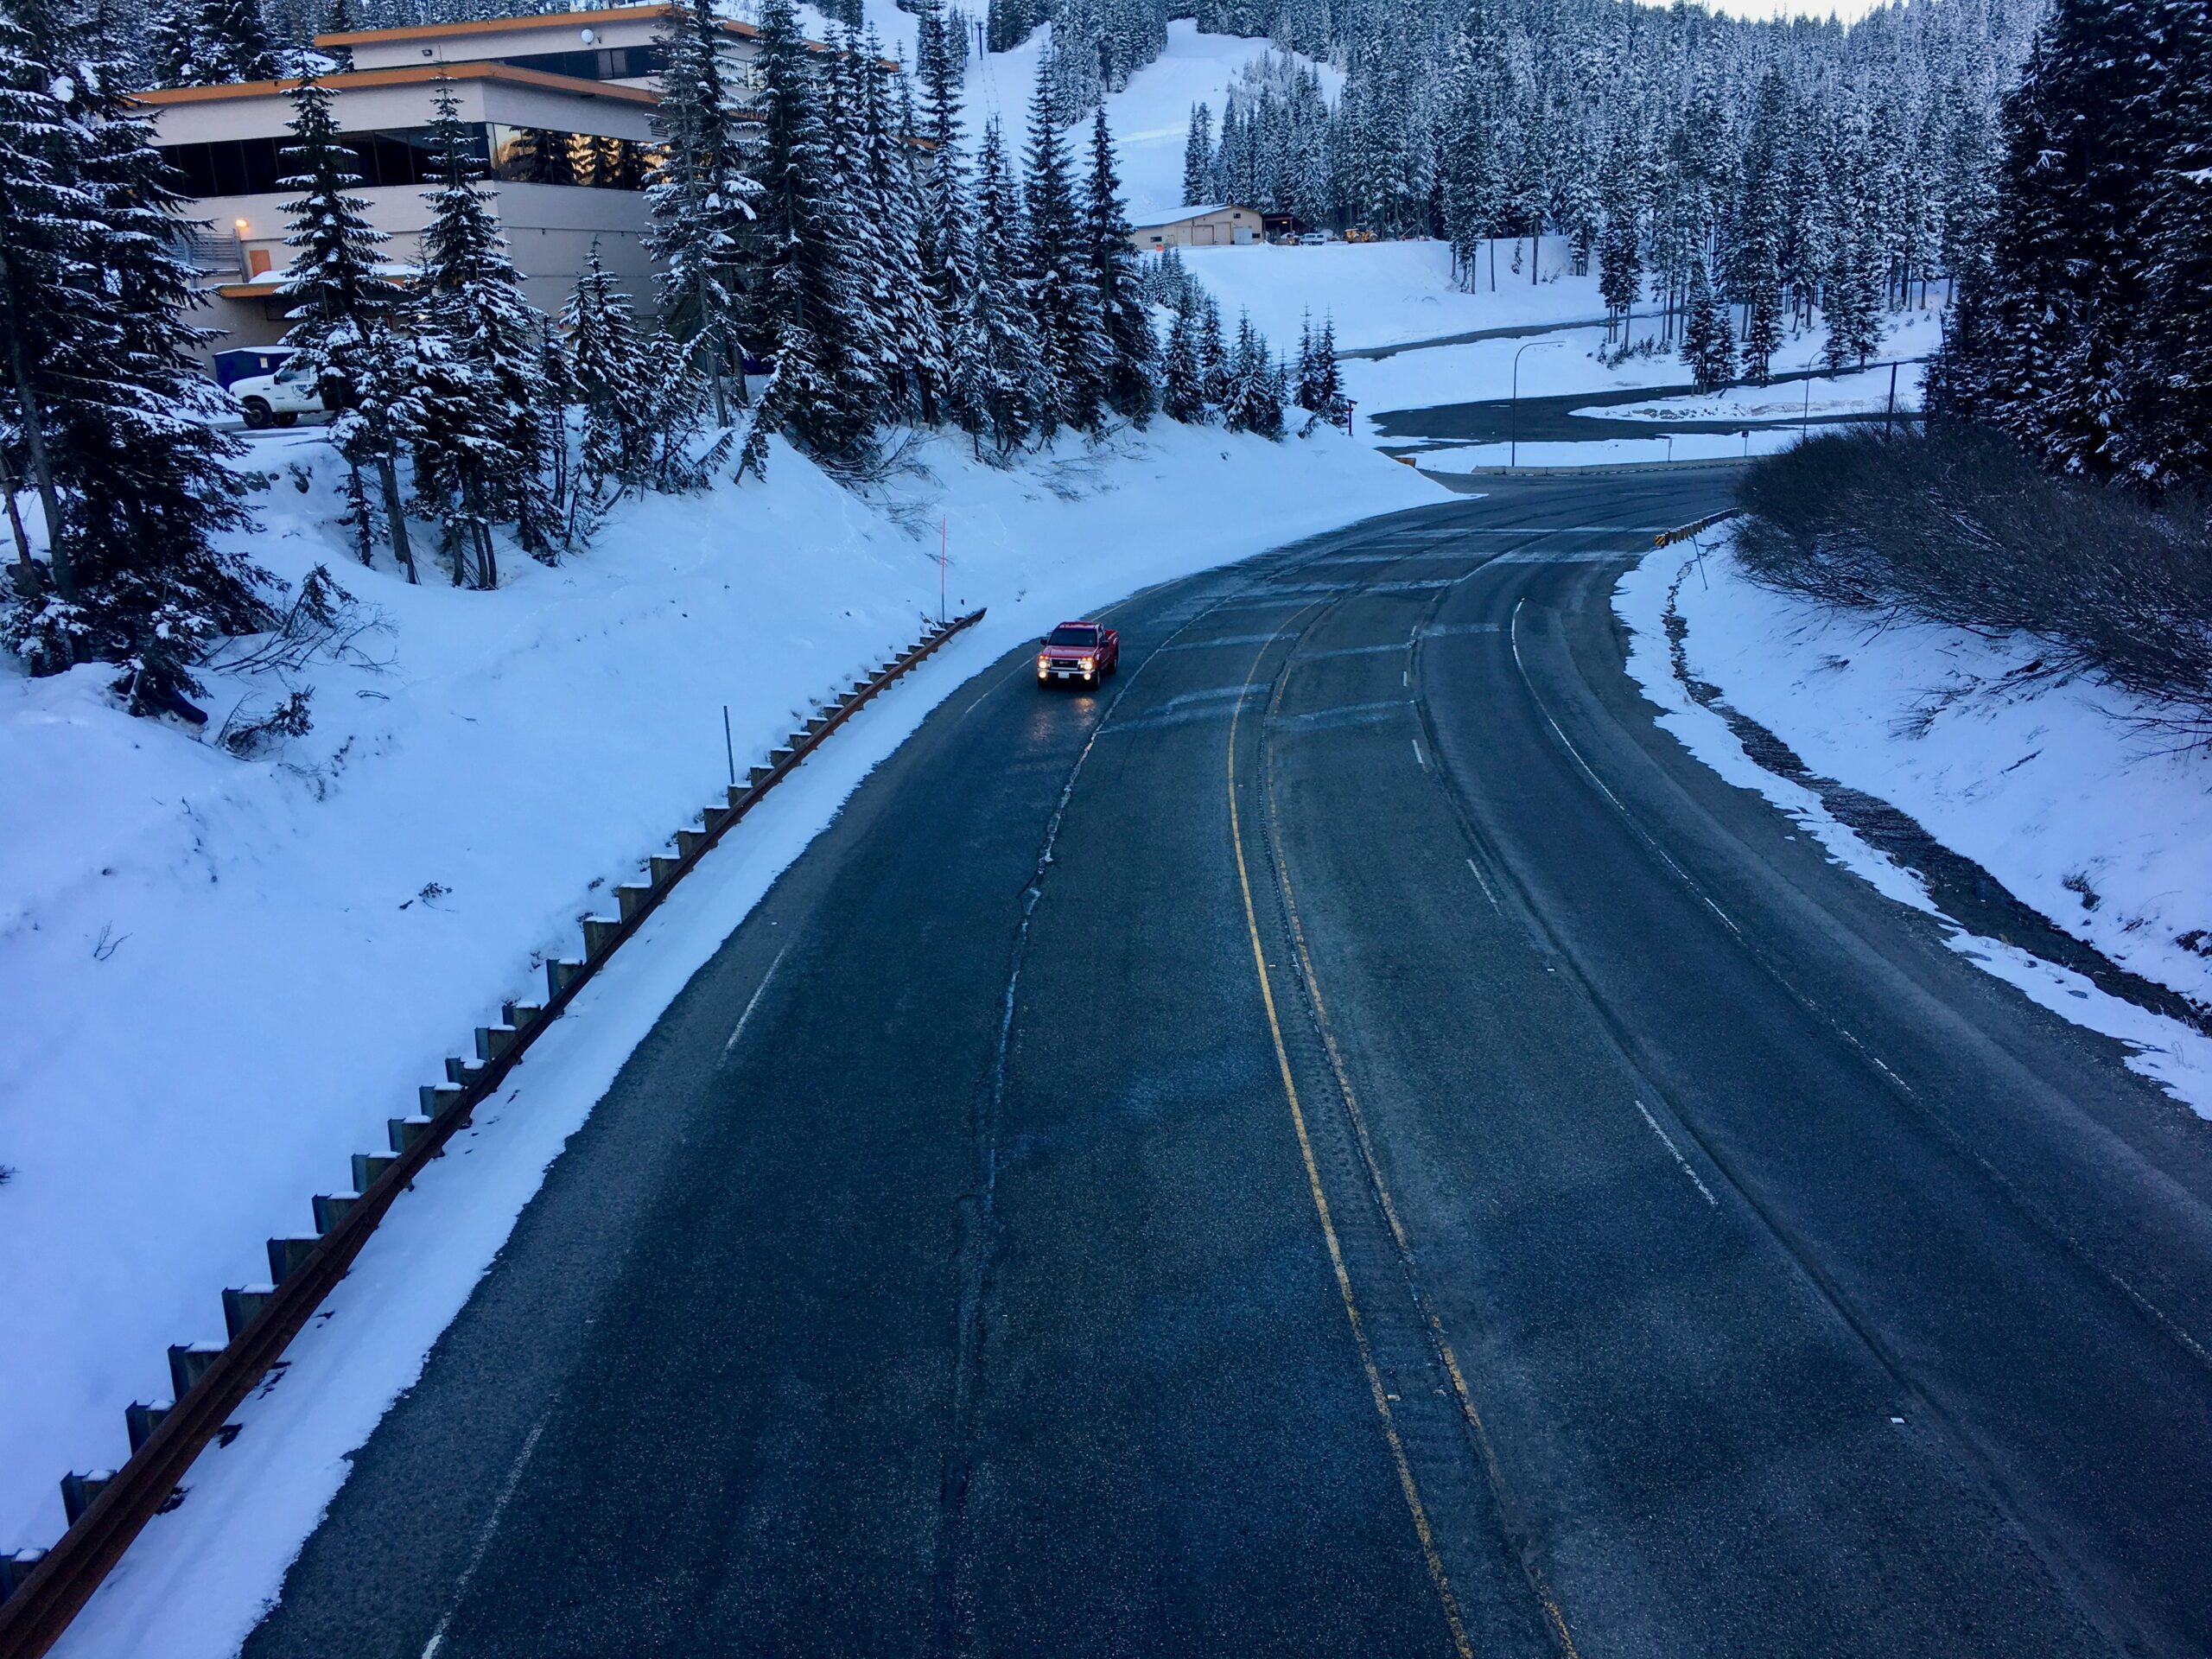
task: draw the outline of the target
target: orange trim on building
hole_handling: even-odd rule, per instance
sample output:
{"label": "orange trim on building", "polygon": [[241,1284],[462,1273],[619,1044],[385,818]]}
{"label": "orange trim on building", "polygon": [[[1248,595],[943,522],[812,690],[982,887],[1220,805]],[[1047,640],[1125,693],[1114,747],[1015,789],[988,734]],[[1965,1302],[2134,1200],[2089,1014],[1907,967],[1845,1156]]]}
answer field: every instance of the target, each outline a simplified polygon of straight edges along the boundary
{"label": "orange trim on building", "polygon": [[[474,20],[440,24],[322,34],[313,37],[315,47],[342,47],[376,42],[455,38],[527,29],[575,28],[596,23],[660,19],[689,10],[670,3],[577,11],[542,13],[519,16]],[[723,29],[743,37],[754,37],[759,32],[756,27],[734,19],[719,20]]]}
{"label": "orange trim on building", "polygon": [[[530,69],[492,60],[339,73],[319,78],[321,84],[338,92],[382,86],[433,83],[442,79],[453,81],[492,80],[651,106],[660,104],[660,94],[647,89]],[[295,78],[207,86],[187,86],[156,89],[130,94],[135,102],[156,106],[269,96],[290,92],[304,83]]]}

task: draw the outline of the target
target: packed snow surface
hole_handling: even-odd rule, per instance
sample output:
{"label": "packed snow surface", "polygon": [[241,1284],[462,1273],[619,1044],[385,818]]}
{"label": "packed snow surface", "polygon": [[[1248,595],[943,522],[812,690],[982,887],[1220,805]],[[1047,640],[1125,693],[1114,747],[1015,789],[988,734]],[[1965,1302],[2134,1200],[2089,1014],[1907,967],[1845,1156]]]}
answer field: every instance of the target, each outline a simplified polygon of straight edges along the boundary
{"label": "packed snow surface", "polygon": [[1306,246],[1267,245],[1182,250],[1182,261],[1217,298],[1229,328],[1245,313],[1280,353],[1295,349],[1302,321],[1332,321],[1339,351],[1370,348],[1492,329],[1602,319],[1605,309],[1593,277],[1567,275],[1567,246],[1564,238],[1543,238],[1541,281],[1531,283],[1527,274],[1528,238],[1500,240],[1496,245],[1497,287],[1488,286],[1486,258],[1478,254],[1477,288],[1466,292],[1453,284],[1449,244],[1427,239]]}
{"label": "packed snow surface", "polygon": [[[12,1033],[0,1061],[0,1258],[20,1268],[0,1308],[0,1548],[47,1545],[60,1532],[60,1476],[123,1460],[124,1405],[167,1395],[166,1344],[222,1338],[219,1291],[267,1280],[264,1238],[309,1232],[311,1194],[349,1191],[348,1154],[372,1148],[505,999],[543,1000],[542,957],[576,951],[580,915],[611,908],[611,891],[726,785],[725,706],[741,777],[810,705],[913,640],[938,601],[939,520],[946,524],[950,610],[991,609],[957,658],[970,672],[1017,641],[1136,588],[1373,513],[1441,499],[1436,485],[1342,439],[1268,442],[1161,422],[1090,449],[1077,441],[1003,473],[973,462],[961,442],[931,437],[913,452],[928,474],[899,477],[863,499],[779,449],[765,483],[625,504],[592,549],[550,568],[511,556],[499,592],[466,592],[356,564],[336,520],[340,464],[316,432],[276,433],[253,445],[251,464],[269,478],[253,556],[294,584],[321,563],[356,596],[355,632],[340,653],[292,673],[215,672],[206,700],[218,726],[238,706],[265,709],[294,685],[313,690],[314,731],[244,760],[176,724],[124,715],[93,666],[39,682],[0,671],[0,975]],[[926,683],[835,740],[836,786],[775,830],[747,822],[715,856],[740,863],[772,846],[760,887],[827,821],[865,766],[960,677],[935,669]],[[496,1243],[557,1139],[481,1192],[467,1247]],[[627,1009],[612,1065],[666,999],[667,978]],[[717,916],[724,933],[751,900],[733,899]]]}
{"label": "packed snow surface", "polygon": [[[1615,608],[1633,635],[1630,668],[1678,736],[1726,777],[1764,793],[1804,822],[1836,857],[1904,900],[1929,907],[1920,883],[1833,818],[1810,792],[1756,766],[1719,715],[1691,700],[1675,676],[1662,624],[1670,586],[1688,628],[1684,648],[1693,673],[1718,686],[1726,702],[1775,733],[1815,771],[1893,804],[1946,845],[1979,863],[2014,894],[2117,963],[2208,1006],[2212,999],[2212,755],[2144,726],[2153,709],[2088,677],[2051,680],[2024,672],[2044,653],[2032,637],[1988,639],[1958,630],[1827,607],[1752,583],[1722,551],[1688,575],[1681,551],[1650,554],[1620,582]],[[1953,945],[2063,1016],[2135,1046],[2134,1065],[2205,1116],[2212,1116],[2212,1042],[2178,1021],[2151,1014],[2007,944],[1961,932]]]}

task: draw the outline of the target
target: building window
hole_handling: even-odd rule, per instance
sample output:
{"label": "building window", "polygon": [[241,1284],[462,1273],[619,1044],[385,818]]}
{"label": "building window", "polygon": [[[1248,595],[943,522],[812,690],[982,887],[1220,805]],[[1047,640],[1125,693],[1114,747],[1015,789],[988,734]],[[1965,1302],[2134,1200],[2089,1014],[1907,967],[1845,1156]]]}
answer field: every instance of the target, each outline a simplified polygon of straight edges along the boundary
{"label": "building window", "polygon": [[[467,130],[471,150],[492,181],[538,182],[642,190],[650,158],[646,145],[635,141],[493,124],[472,124]],[[295,175],[295,164],[284,156],[289,141],[259,138],[162,147],[164,157],[183,176],[185,194],[195,197],[270,194],[290,188],[283,181]],[[422,188],[438,182],[437,162],[428,127],[343,135],[342,142],[353,152],[361,186]]]}
{"label": "building window", "polygon": [[635,47],[559,52],[511,56],[499,60],[511,66],[574,78],[597,80],[614,80],[658,76],[665,67],[665,51],[657,44]]}

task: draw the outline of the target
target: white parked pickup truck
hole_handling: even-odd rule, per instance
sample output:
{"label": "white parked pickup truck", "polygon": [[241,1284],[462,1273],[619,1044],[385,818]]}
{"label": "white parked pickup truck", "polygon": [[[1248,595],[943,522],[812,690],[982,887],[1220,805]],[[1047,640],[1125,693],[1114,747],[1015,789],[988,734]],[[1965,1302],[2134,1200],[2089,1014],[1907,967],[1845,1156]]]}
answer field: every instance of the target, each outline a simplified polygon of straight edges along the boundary
{"label": "white parked pickup truck", "polygon": [[295,424],[302,414],[326,414],[314,377],[301,365],[289,365],[270,374],[243,378],[230,384],[229,391],[240,405],[247,428],[258,430],[273,426],[288,427]]}

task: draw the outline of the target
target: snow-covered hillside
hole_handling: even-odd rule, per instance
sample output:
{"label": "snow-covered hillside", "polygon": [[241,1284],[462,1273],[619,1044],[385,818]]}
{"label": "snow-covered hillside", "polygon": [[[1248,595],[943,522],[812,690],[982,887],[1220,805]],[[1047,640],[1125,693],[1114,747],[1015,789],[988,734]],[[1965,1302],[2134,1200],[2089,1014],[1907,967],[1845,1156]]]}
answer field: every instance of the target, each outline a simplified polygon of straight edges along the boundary
{"label": "snow-covered hillside", "polygon": [[[270,476],[254,556],[295,584],[321,563],[359,601],[344,652],[292,672],[214,674],[212,722],[311,688],[314,731],[242,760],[175,724],[126,718],[92,667],[41,682],[0,671],[0,977],[12,1030],[0,1066],[0,1259],[26,1265],[0,1309],[0,1548],[47,1544],[60,1531],[60,1475],[121,1460],[124,1405],[167,1395],[164,1344],[221,1337],[219,1292],[268,1277],[261,1240],[307,1230],[310,1194],[344,1189],[347,1154],[382,1145],[385,1124],[508,998],[538,991],[537,953],[575,947],[576,920],[725,783],[724,704],[741,774],[807,706],[912,639],[938,603],[939,517],[948,520],[951,608],[992,607],[976,660],[1148,581],[1240,556],[1313,530],[1438,497],[1436,487],[1357,445],[1293,440],[1281,445],[1161,422],[1092,450],[1071,442],[1007,474],[976,466],[956,440],[929,439],[915,453],[927,468],[864,501],[782,449],[765,484],[626,505],[590,551],[550,569],[515,557],[494,594],[417,587],[351,563],[337,517],[335,457],[311,431],[257,443],[251,462]],[[1130,533],[1166,503],[1188,532],[1173,539]]]}
{"label": "snow-covered hillside", "polygon": [[[2022,900],[2122,967],[2212,1007],[2212,758],[2140,726],[2145,708],[2086,677],[2054,682],[2021,674],[2042,653],[2031,638],[1992,639],[1933,625],[1836,610],[1753,584],[1723,552],[1683,578],[1683,555],[1653,553],[1621,582],[1615,607],[1632,634],[1630,669],[1684,743],[1726,777],[1766,794],[1806,824],[1836,856],[1904,900],[1926,906],[1918,879],[1866,844],[1803,788],[1758,766],[1719,715],[1691,699],[1675,675],[1663,621],[1670,590],[1676,591],[1689,669],[1732,706],[1777,734],[1814,771],[1896,805],[1943,844],[1974,860]],[[2212,1117],[2212,1041],[2177,1020],[2152,1014],[2009,944],[1961,932],[1953,946],[2068,1019],[2138,1046],[2134,1065]]]}
{"label": "snow-covered hillside", "polygon": [[1361,350],[1492,329],[1601,320],[1605,311],[1593,277],[1570,275],[1565,238],[1543,238],[1538,282],[1527,276],[1529,243],[1526,238],[1501,240],[1496,245],[1497,286],[1489,286],[1488,243],[1471,291],[1452,283],[1449,245],[1436,240],[1186,250],[1180,257],[1213,294],[1230,323],[1243,311],[1279,349],[1294,346],[1303,319],[1332,321],[1339,350]]}
{"label": "snow-covered hillside", "polygon": [[[1104,99],[1132,221],[1141,224],[1167,217],[1181,207],[1184,150],[1192,105],[1205,102],[1217,118],[1227,101],[1228,89],[1247,65],[1277,50],[1268,38],[1201,34],[1195,22],[1186,19],[1168,23],[1166,47],[1160,58],[1135,74],[1127,88]],[[971,53],[964,87],[964,111],[970,147],[984,121],[1000,120],[1013,147],[1019,150],[1039,62],[1050,44],[1052,28],[1046,23],[1007,53]],[[885,0],[865,0],[864,15],[887,53],[911,65],[916,61],[916,17]],[[1294,60],[1313,68],[1332,103],[1341,92],[1344,77],[1338,69],[1291,54]],[[818,10],[800,8],[808,34],[823,39],[833,25]],[[742,0],[724,9],[739,16],[758,13],[755,0]]]}

